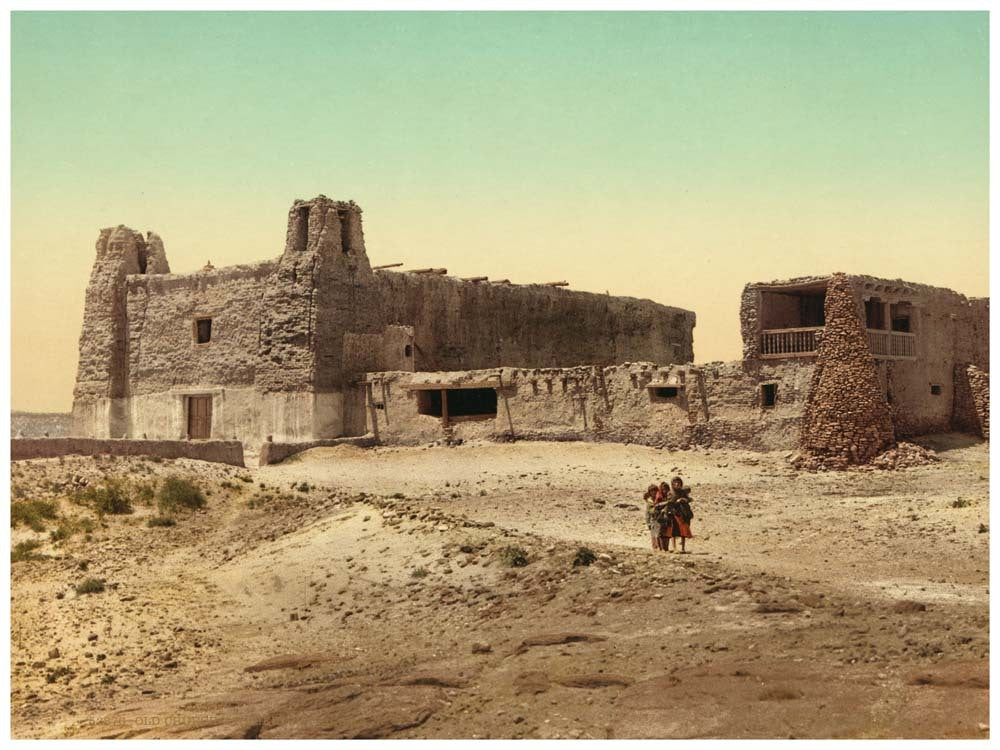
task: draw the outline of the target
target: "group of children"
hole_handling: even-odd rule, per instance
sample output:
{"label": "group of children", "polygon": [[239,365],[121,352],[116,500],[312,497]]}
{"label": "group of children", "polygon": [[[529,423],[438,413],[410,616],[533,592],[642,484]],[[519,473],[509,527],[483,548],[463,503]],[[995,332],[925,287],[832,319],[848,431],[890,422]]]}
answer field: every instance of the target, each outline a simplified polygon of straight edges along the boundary
{"label": "group of children", "polygon": [[659,486],[651,484],[644,495],[646,506],[646,521],[650,530],[653,550],[671,552],[670,543],[673,539],[673,551],[676,551],[678,538],[680,539],[681,553],[685,553],[685,540],[693,537],[689,526],[694,515],[690,503],[690,489],[684,487],[682,478],[678,476],[672,479],[669,488],[666,482],[661,482]]}

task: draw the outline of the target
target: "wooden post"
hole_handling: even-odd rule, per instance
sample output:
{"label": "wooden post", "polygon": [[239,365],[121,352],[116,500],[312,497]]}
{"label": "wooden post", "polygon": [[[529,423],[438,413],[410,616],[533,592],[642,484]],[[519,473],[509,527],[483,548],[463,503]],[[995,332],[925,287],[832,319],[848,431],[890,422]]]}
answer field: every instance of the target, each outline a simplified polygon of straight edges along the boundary
{"label": "wooden post", "polygon": [[441,389],[441,399],[442,421],[442,425],[445,430],[449,427],[449,422],[447,404],[447,389]]}

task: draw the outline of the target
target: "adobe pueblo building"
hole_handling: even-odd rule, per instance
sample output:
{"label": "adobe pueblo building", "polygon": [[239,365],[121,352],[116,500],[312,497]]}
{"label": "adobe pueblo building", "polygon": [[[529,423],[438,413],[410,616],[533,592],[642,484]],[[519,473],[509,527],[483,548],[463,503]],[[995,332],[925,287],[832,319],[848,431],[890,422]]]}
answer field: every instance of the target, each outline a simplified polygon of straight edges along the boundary
{"label": "adobe pueblo building", "polygon": [[759,449],[797,449],[832,467],[867,462],[905,436],[957,430],[988,437],[988,301],[921,284],[841,274],[746,285],[741,302],[742,361],[692,365],[695,313],[642,300],[570,291],[558,286],[450,278],[441,268],[399,273],[369,265],[358,206],[321,197],[291,206],[285,252],[275,261],[179,276],[170,274],[161,240],[123,227],[102,230],[87,296],[73,415],[77,435],[175,439],[236,438],[252,449],[262,443],[291,450],[348,436],[368,435],[382,443],[416,444],[441,439],[606,440],[682,448],[697,445]]}
{"label": "adobe pueblo building", "polygon": [[[538,368],[646,360],[666,364],[692,361],[693,313],[649,301],[570,291],[553,285],[524,285],[447,277],[441,268],[406,273],[371,268],[365,248],[360,207],[321,196],[309,201],[296,201],[289,212],[286,247],[278,260],[182,275],[170,274],[162,240],[152,232],[144,236],[124,226],[101,231],[87,294],[73,407],[74,434],[91,437],[177,439],[235,438],[254,448],[267,440],[298,443],[365,434],[369,427],[372,390],[367,373],[465,370],[503,367]],[[466,393],[477,416],[495,391]],[[458,418],[463,401],[455,396],[450,411]]]}

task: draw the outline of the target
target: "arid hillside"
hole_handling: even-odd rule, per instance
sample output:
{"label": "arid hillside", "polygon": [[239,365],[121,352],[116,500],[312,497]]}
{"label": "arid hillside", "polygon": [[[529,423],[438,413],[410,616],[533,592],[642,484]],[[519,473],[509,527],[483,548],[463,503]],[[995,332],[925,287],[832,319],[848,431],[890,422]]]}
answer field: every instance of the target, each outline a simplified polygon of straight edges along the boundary
{"label": "arid hillside", "polygon": [[[710,450],[672,452],[645,447],[580,443],[469,444],[453,447],[316,449],[275,466],[244,469],[188,461],[61,459],[16,462],[12,469],[12,724],[15,737],[595,737],[988,737],[988,446],[956,435],[926,442],[937,451],[937,463],[898,471],[802,472],[790,467],[787,455]],[[643,525],[641,493],[649,483],[680,473],[691,484],[695,515],[690,555],[654,553]]]}

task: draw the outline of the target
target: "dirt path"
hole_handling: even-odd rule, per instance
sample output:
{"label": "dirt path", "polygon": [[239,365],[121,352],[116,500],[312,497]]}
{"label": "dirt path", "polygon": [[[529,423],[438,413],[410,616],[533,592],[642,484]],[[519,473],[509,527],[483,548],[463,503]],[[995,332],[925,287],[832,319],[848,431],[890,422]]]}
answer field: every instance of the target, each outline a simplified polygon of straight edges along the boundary
{"label": "dirt path", "polygon": [[[96,481],[107,474],[152,482],[170,473],[192,477],[209,492],[207,507],[162,530],[144,525],[154,509],[140,506],[132,516],[108,517],[95,533],[39,548],[44,557],[12,565],[12,719],[15,737],[983,737],[988,719],[988,535],[987,447],[944,437],[940,464],[893,473],[811,474],[790,471],[782,455],[706,451],[670,453],[634,446],[534,443],[403,449],[318,449],[279,466],[240,470],[186,461],[168,462],[67,460],[22,462],[11,479],[19,489],[59,497],[69,479]],[[638,501],[642,486],[680,472],[695,487],[695,555],[658,555],[649,550]],[[105,593],[78,596],[71,588],[86,574],[107,579]],[[582,544],[598,554],[590,565],[573,565]],[[524,567],[506,565],[512,546],[524,555]],[[34,533],[18,527],[15,542]]]}
{"label": "dirt path", "polygon": [[[864,585],[893,598],[922,595],[987,602],[988,535],[979,533],[979,523],[988,524],[988,450],[982,445],[943,451],[940,464],[900,472],[802,473],[790,469],[783,453],[708,451],[667,452],[641,446],[569,443],[521,443],[510,445],[465,445],[452,448],[363,450],[350,447],[313,450],[291,463],[260,470],[280,483],[304,474],[346,490],[404,494],[422,507],[435,507],[521,531],[572,542],[611,543],[646,549],[650,542],[642,524],[641,493],[647,484],[681,473],[694,488],[697,539],[690,547],[695,553],[748,572],[764,571],[851,589]],[[937,447],[968,444],[960,436],[938,438]],[[951,507],[959,499],[969,502],[965,508]]]}

